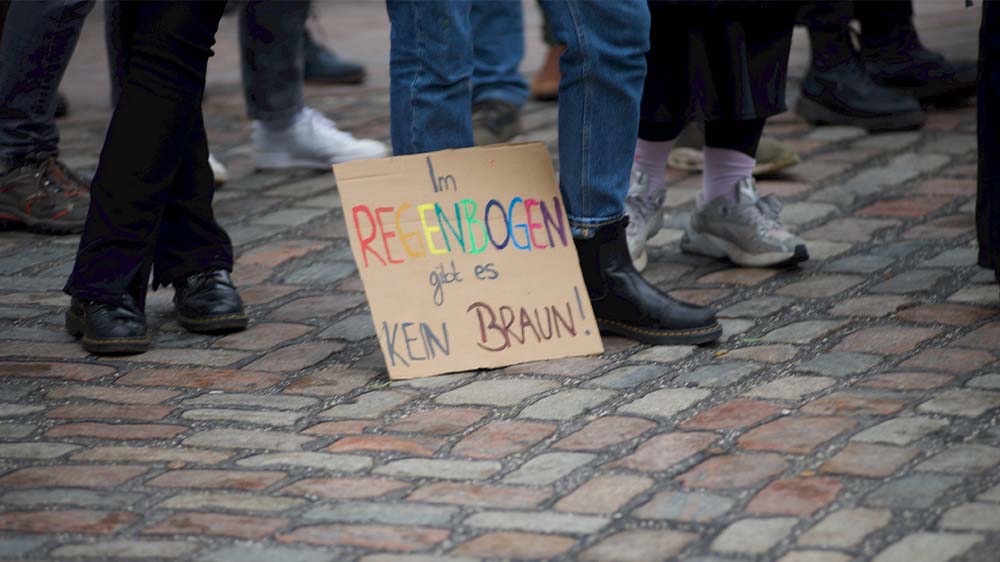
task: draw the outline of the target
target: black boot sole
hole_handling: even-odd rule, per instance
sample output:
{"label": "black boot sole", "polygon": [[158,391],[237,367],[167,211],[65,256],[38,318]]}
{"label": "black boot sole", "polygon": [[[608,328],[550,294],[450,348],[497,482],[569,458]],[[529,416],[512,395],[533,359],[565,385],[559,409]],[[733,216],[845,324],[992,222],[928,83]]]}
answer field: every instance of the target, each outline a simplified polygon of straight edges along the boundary
{"label": "black boot sole", "polygon": [[717,322],[702,328],[696,328],[673,330],[659,330],[634,326],[622,322],[597,318],[597,322],[601,332],[625,337],[642,343],[656,345],[698,345],[710,343],[719,339],[722,334],[722,326]]}
{"label": "black boot sole", "polygon": [[227,333],[241,331],[247,328],[248,324],[248,315],[244,312],[217,316],[195,318],[187,317],[178,313],[177,318],[178,322],[182,327],[191,332],[210,334]]}
{"label": "black boot sole", "polygon": [[855,126],[874,132],[903,131],[917,129],[923,126],[925,119],[923,111],[918,110],[895,114],[880,116],[852,116],[836,112],[804,96],[799,98],[795,108],[796,113],[813,125],[832,125]]}
{"label": "black boot sole", "polygon": [[67,310],[65,318],[65,326],[68,333],[75,338],[79,339],[84,350],[96,355],[126,355],[143,353],[149,349],[151,341],[149,335],[139,338],[125,338],[103,339],[85,337],[85,323],[83,319]]}

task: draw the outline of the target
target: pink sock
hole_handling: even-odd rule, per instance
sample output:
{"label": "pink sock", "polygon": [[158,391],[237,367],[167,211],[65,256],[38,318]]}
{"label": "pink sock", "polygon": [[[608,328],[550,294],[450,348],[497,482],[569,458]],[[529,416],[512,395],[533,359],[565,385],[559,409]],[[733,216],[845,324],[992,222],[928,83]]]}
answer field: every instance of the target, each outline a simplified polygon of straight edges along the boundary
{"label": "pink sock", "polygon": [[667,160],[675,140],[665,141],[646,141],[638,138],[636,145],[635,156],[635,167],[640,171],[646,174],[649,180],[649,191],[654,192],[664,189]]}
{"label": "pink sock", "polygon": [[704,156],[704,165],[702,190],[698,200],[699,206],[709,203],[714,199],[721,196],[725,197],[732,202],[736,202],[736,184],[742,179],[750,176],[755,165],[755,159],[741,152],[729,149],[710,147],[706,146],[703,150]]}

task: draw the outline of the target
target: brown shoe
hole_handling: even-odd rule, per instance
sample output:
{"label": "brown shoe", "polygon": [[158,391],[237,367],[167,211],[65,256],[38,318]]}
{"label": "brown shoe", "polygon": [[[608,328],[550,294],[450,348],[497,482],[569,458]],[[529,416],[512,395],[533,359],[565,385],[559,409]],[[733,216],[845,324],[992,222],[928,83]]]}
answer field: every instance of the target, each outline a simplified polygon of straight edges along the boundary
{"label": "brown shoe", "polygon": [[565,45],[549,46],[545,61],[542,67],[535,75],[532,80],[530,87],[530,91],[533,98],[540,101],[553,101],[558,98],[559,86],[561,76],[559,64],[560,57],[566,49]]}
{"label": "brown shoe", "polygon": [[58,234],[78,233],[82,231],[89,207],[89,186],[62,163],[54,158],[41,161],[24,163],[21,167],[12,169],[0,175],[0,221],[23,225],[31,231]]}

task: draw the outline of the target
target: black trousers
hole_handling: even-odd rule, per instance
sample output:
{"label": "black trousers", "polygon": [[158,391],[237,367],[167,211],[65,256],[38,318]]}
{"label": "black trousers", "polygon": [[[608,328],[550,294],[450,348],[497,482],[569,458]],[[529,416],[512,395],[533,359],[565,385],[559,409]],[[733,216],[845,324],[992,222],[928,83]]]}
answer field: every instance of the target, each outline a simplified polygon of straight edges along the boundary
{"label": "black trousers", "polygon": [[715,3],[651,1],[649,5],[651,15],[650,48],[646,55],[647,73],[644,84],[638,138],[649,141],[665,141],[675,139],[688,122],[704,122],[706,146],[738,150],[753,157],[767,117],[785,110],[785,82],[796,4],[791,2],[769,4],[749,3]]}
{"label": "black trousers", "polygon": [[208,146],[201,109],[208,60],[225,2],[201,1],[197,2],[125,2],[121,8],[122,53],[127,75],[122,95],[114,111],[91,188],[91,205],[73,269],[64,291],[85,300],[108,301],[128,292],[144,305],[147,283],[152,270],[154,287],[197,272],[216,267],[232,270],[232,243],[213,215],[214,180],[208,162]]}
{"label": "black trousers", "polygon": [[798,13],[797,23],[808,28],[813,66],[817,69],[823,71],[842,64],[855,55],[850,47],[849,26],[852,19],[857,19],[861,25],[860,43],[864,47],[878,47],[882,45],[898,42],[901,34],[905,35],[912,30],[913,5],[911,0],[820,0],[804,2]]}
{"label": "black trousers", "polygon": [[981,266],[994,270],[1000,283],[1000,7],[996,0],[986,0],[983,4],[983,13],[980,31],[980,41],[977,115],[978,119],[978,175],[976,217],[979,250],[978,261]]}

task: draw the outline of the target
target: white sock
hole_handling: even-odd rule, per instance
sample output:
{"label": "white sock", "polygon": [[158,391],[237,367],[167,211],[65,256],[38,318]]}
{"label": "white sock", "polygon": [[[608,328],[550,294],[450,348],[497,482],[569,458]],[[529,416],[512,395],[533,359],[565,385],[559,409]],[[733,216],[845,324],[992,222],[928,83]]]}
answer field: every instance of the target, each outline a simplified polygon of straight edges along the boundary
{"label": "white sock", "polygon": [[666,166],[668,157],[675,141],[646,141],[638,138],[636,145],[635,156],[635,167],[646,175],[649,181],[649,191],[656,193],[665,189],[666,177]]}
{"label": "white sock", "polygon": [[736,202],[736,186],[739,181],[751,175],[756,162],[754,158],[736,150],[705,146],[703,150],[704,156],[704,165],[702,189],[697,202],[700,207],[721,196],[732,202]]}

